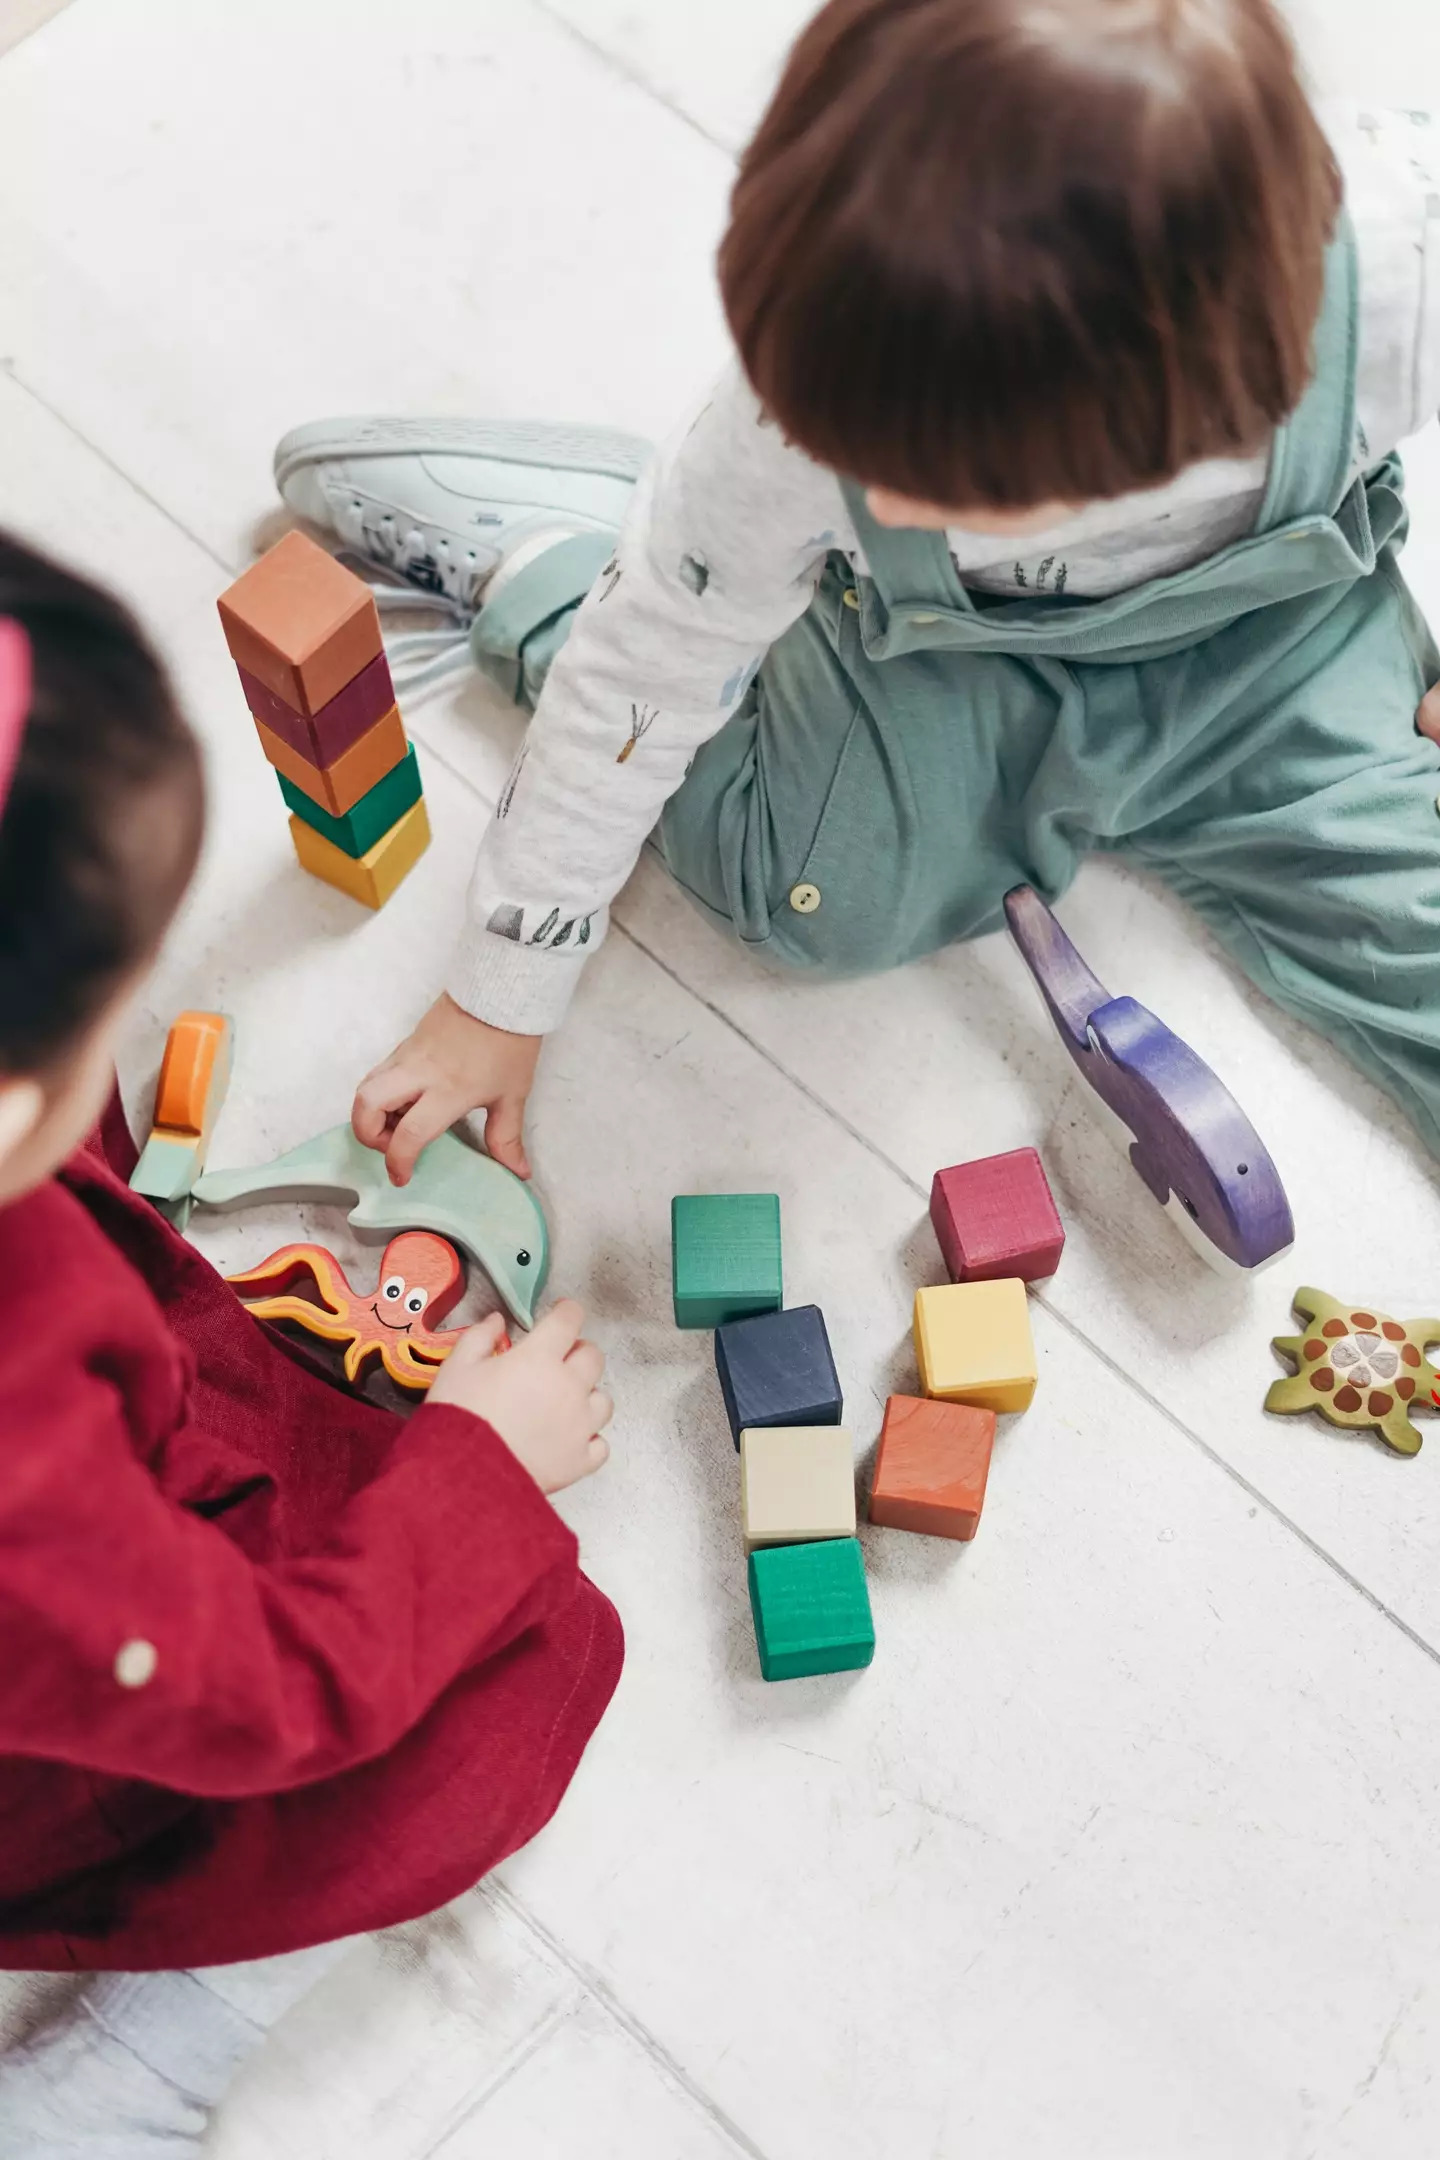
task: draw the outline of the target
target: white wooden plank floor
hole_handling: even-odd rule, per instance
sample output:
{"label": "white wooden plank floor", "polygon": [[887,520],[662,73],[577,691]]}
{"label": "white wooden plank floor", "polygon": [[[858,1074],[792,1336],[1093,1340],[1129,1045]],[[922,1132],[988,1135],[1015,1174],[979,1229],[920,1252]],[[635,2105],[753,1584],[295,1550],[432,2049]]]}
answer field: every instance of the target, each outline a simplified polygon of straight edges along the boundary
{"label": "white wooden plank floor", "polygon": [[[554,1285],[591,1303],[620,1401],[613,1466],[563,1504],[628,1627],[626,1677],[555,1825],[496,1880],[446,1913],[358,1949],[247,2071],[212,2135],[222,2160],[820,2160],[1431,2160],[1440,2142],[1440,1435],[1413,1461],[1259,1412],[1291,1285],[1307,1279],[1405,1311],[1434,1308],[1440,1229],[1436,1172],[1385,1100],[1239,981],[1185,912],[1150,884],[1097,864],[1063,911],[1098,972],[1170,1017],[1257,1110],[1298,1206],[1295,1261],[1237,1292],[1191,1259],[1089,1123],[1012,954],[994,939],[865,986],[799,986],[748,967],[643,867],[539,1081],[531,1135],[556,1246]],[[121,584],[158,630],[208,745],[215,815],[202,875],[130,1032],[124,1081],[144,1101],[167,1017],[184,1002],[223,1003],[239,1020],[241,1060],[216,1159],[250,1161],[344,1115],[355,1078],[428,1000],[520,721],[473,679],[410,705],[437,838],[423,867],[373,921],[300,875],[216,629],[212,603],[272,513],[268,452],[285,427],[332,410],[545,411],[660,431],[723,351],[709,263],[737,147],[804,7],[785,0],[692,11],[660,0],[423,0],[401,11],[326,0],[76,0],[0,58],[0,517]],[[1034,1301],[1041,1393],[1001,1438],[982,1534],[970,1549],[866,1533],[880,1650],[869,1674],[767,1689],[756,1675],[736,1517],[736,1473],[702,1338],[668,1320],[668,1199],[675,1190],[765,1184],[783,1195],[789,1295],[825,1305],[855,1428],[868,1452],[886,1392],[912,1380],[905,1326],[914,1286],[939,1274],[923,1203],[936,1164],[1033,1140],[1046,1155],[1071,1235],[1063,1270]],[[1440,106],[1440,27],[1414,0],[1308,0],[1301,18],[1319,76],[1359,95]],[[1416,450],[1414,578],[1440,616],[1440,454],[1432,433]],[[294,1229],[277,1209],[205,1231],[217,1259],[255,1258]],[[7,2034],[38,2010],[44,1991],[11,1979],[0,1996]],[[311,1210],[313,1230],[347,1253],[338,1216]]]}

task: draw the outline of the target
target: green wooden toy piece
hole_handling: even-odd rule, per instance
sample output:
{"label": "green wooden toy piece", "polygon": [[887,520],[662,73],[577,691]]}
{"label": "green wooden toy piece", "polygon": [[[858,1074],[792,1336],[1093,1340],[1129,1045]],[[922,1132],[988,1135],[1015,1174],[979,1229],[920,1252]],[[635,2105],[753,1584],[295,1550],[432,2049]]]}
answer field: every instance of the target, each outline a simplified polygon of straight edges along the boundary
{"label": "green wooden toy piece", "polygon": [[383,1156],[359,1143],[348,1125],[339,1125],[299,1145],[270,1163],[249,1168],[208,1173],[194,1184],[194,1197],[201,1205],[224,1210],[275,1198],[354,1202],[347,1220],[362,1240],[381,1244],[402,1229],[432,1230],[469,1253],[487,1273],[513,1318],[529,1329],[548,1268],[548,1238],[544,1218],[527,1185],[497,1163],[444,1132],[421,1152],[409,1183],[401,1189],[391,1185]]}
{"label": "green wooden toy piece", "polygon": [[200,1152],[198,1140],[151,1132],[129,1181],[132,1189],[146,1198],[182,1233],[186,1230],[191,1212],[192,1192]]}
{"label": "green wooden toy piece", "polygon": [[748,1556],[749,1590],[762,1675],[768,1682],[866,1667],[874,1656],[875,1638],[861,1550],[855,1538],[838,1538],[816,1543],[761,1547]]}
{"label": "green wooden toy piece", "polygon": [[778,1310],[783,1300],[779,1199],[775,1194],[707,1194],[676,1196],[672,1201],[672,1249],[674,1314],[677,1327],[709,1330],[753,1314]]}
{"label": "green wooden toy piece", "polygon": [[1440,1375],[1424,1354],[1427,1345],[1440,1341],[1440,1317],[1401,1323],[1374,1309],[1343,1303],[1312,1287],[1301,1287],[1293,1297],[1293,1308],[1308,1324],[1303,1335],[1274,1338],[1273,1349],[1294,1361],[1297,1371],[1272,1383],[1265,1399],[1266,1410],[1283,1414],[1316,1409],[1333,1425],[1352,1430],[1376,1430],[1392,1449],[1408,1456],[1419,1452],[1423,1439],[1408,1415],[1408,1406],[1417,1402],[1430,1407]]}
{"label": "green wooden toy piece", "polygon": [[276,775],[281,792],[291,810],[352,859],[361,858],[420,798],[422,790],[415,749],[412,744],[403,758],[341,816],[334,816],[282,773]]}

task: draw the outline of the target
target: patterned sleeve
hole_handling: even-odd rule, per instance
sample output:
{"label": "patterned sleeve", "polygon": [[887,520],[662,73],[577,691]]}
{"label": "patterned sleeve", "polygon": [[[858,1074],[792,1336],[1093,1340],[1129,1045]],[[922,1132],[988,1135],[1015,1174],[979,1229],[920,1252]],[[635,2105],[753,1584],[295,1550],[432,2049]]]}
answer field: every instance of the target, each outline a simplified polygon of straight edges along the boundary
{"label": "patterned sleeve", "polygon": [[804,612],[830,547],[853,545],[837,481],[793,447],[764,418],[739,368],[732,365],[699,411],[660,452],[640,485],[614,559],[589,593],[552,671],[480,849],[469,896],[468,922],[447,986],[462,1007],[513,1033],[547,1033],[561,1022],[583,965],[605,936],[609,903],[630,872],[647,835],[699,749],[739,706],[769,646]]}

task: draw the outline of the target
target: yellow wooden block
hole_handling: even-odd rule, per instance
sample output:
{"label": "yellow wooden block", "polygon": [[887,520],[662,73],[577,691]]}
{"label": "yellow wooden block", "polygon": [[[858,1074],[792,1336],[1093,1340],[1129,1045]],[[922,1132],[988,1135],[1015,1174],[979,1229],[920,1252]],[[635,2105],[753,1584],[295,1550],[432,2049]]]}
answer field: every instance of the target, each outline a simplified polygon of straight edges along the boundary
{"label": "yellow wooden block", "polygon": [[426,849],[431,837],[424,799],[414,804],[362,857],[352,858],[299,817],[291,815],[290,824],[295,851],[303,868],[374,910],[382,906]]}
{"label": "yellow wooden block", "polygon": [[856,1512],[852,1443],[846,1428],[831,1426],[746,1428],[740,1438],[742,1527],[747,1554],[761,1546],[809,1542],[856,1536]]}
{"label": "yellow wooden block", "polygon": [[915,1296],[914,1334],[922,1388],[927,1396],[1002,1412],[1021,1411],[1028,1407],[1036,1388],[1037,1370],[1024,1281],[999,1279],[921,1288]]}

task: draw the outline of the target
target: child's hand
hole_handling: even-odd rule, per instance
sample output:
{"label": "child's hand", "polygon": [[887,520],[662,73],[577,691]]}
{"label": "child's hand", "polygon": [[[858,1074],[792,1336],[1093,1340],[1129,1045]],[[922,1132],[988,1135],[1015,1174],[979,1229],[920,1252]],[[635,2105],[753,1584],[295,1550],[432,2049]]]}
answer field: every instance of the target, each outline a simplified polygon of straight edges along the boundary
{"label": "child's hand", "polygon": [[609,1456],[608,1444],[598,1435],[613,1415],[613,1400],[599,1387],[605,1360],[598,1346],[579,1337],[585,1314],[576,1300],[561,1300],[508,1353],[494,1354],[505,1325],[499,1313],[468,1329],[441,1368],[427,1395],[429,1404],[452,1403],[488,1421],[547,1495],[561,1490],[601,1467]]}
{"label": "child's hand", "polygon": [[1440,685],[1436,685],[1424,698],[1417,712],[1416,723],[1419,732],[1440,743]]}
{"label": "child's hand", "polygon": [[404,1042],[361,1081],[351,1110],[354,1133],[364,1144],[385,1154],[391,1182],[404,1187],[422,1148],[468,1111],[483,1107],[487,1113],[485,1144],[490,1155],[524,1179],[531,1174],[523,1143],[523,1115],[543,1038],[505,1032],[473,1017],[443,993]]}

